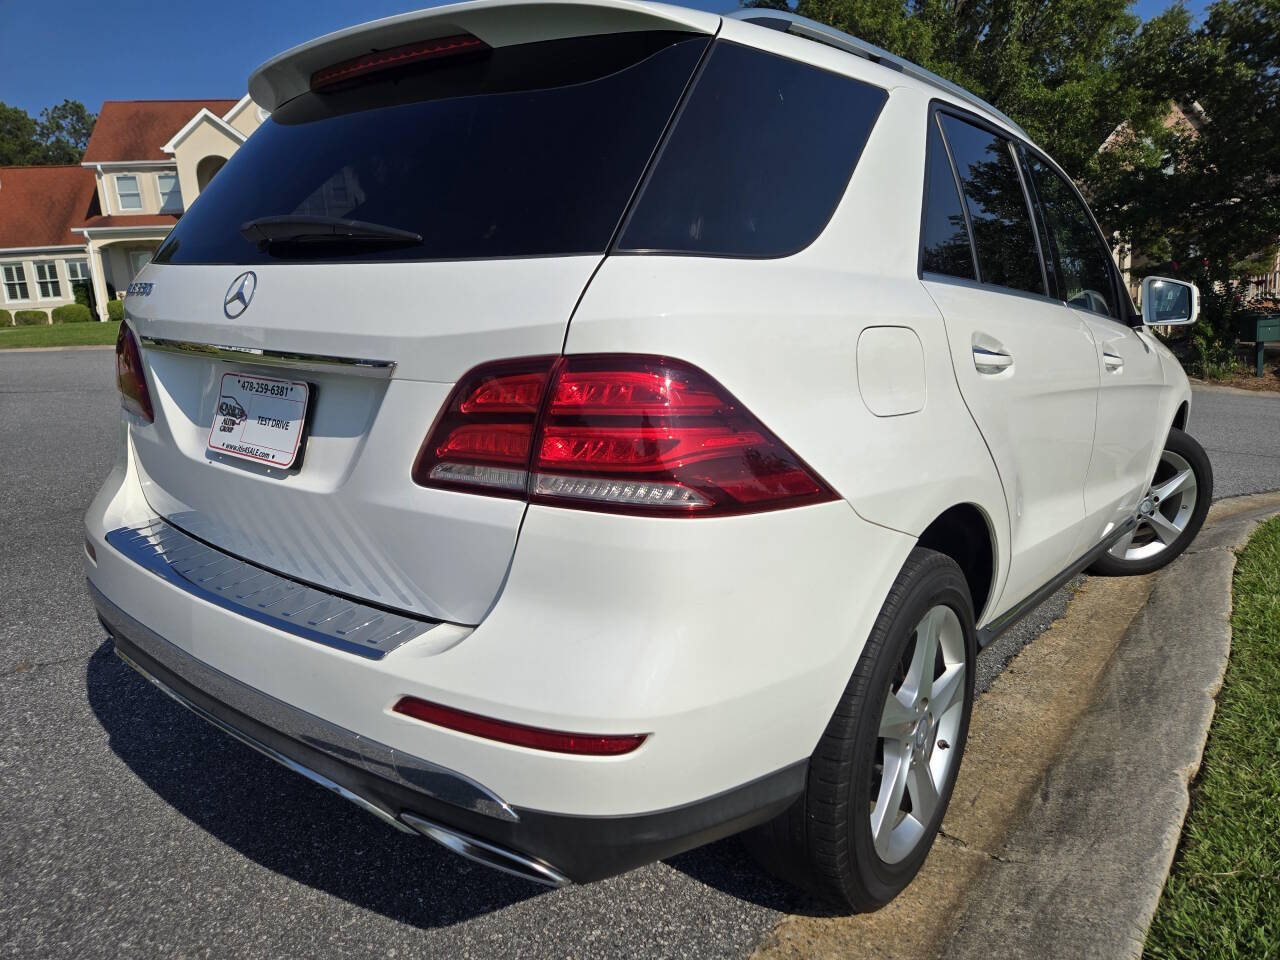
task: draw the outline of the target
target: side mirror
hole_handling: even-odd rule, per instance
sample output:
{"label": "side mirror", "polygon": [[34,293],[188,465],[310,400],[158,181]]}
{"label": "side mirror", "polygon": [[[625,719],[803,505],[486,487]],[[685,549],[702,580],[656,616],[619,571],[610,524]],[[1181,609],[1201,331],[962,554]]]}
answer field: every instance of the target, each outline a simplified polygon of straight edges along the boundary
{"label": "side mirror", "polygon": [[1141,307],[1143,325],[1189,325],[1195,323],[1199,312],[1199,290],[1194,284],[1169,278],[1149,277],[1143,279],[1141,286]]}

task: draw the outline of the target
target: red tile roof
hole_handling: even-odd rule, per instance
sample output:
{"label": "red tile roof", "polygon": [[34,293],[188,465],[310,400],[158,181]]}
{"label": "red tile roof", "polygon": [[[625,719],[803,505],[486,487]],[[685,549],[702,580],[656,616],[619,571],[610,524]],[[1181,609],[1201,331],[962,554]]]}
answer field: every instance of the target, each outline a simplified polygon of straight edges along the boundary
{"label": "red tile roof", "polygon": [[125,214],[123,215],[98,215],[90,217],[74,226],[85,228],[129,227],[165,226],[172,227],[178,220],[177,215],[163,214]]}
{"label": "red tile roof", "polygon": [[107,101],[103,103],[83,157],[84,162],[159,161],[172,159],[160,149],[204,107],[220,117],[229,112],[238,101],[234,99],[218,100],[169,100]]}
{"label": "red tile roof", "polygon": [[94,171],[79,166],[51,165],[44,166],[0,167],[0,248],[76,245],[83,245],[84,237],[70,232],[70,228],[99,213]]}

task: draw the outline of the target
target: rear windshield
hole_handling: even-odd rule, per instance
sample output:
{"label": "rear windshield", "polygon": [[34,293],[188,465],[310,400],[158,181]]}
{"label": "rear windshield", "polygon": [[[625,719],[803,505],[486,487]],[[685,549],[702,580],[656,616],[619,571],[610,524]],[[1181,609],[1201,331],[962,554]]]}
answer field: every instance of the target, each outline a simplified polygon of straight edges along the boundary
{"label": "rear windshield", "polygon": [[[356,86],[329,93],[310,92],[280,107],[222,168],[158,250],[155,262],[253,264],[295,260],[355,261],[493,258],[604,252],[708,42],[708,37],[672,32],[637,32],[518,45],[376,76]],[[257,242],[242,237],[240,226],[258,218],[296,215],[351,219],[421,235],[421,241]]]}

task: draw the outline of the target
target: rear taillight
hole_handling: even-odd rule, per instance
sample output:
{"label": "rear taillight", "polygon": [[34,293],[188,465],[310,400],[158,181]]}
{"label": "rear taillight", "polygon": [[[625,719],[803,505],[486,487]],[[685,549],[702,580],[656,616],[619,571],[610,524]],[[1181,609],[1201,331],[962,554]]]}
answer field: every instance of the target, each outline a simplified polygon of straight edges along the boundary
{"label": "rear taillight", "polygon": [[704,516],[764,511],[836,499],[831,489],[710,376],[687,364],[663,358],[625,355],[593,355],[562,358],[544,357],[482,365],[461,378],[416,460],[412,478],[421,485],[524,498],[534,502],[648,515]]}
{"label": "rear taillight", "polygon": [[137,339],[127,323],[122,323],[119,329],[115,348],[117,383],[121,398],[121,404],[124,409],[150,423],[154,421],[153,408],[146,381]]}

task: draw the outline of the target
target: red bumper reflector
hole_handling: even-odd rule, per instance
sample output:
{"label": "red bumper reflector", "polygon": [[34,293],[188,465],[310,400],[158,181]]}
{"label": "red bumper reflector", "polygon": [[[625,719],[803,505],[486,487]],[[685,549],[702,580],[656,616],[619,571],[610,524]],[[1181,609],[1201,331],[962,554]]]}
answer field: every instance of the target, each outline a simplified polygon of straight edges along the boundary
{"label": "red bumper reflector", "polygon": [[470,34],[462,34],[402,45],[374,52],[334,64],[312,74],[310,86],[314,90],[357,78],[361,76],[418,62],[471,52],[478,52],[490,49],[485,42]]}
{"label": "red bumper reflector", "polygon": [[646,735],[601,735],[559,732],[502,721],[428,702],[414,697],[404,696],[395,704],[393,711],[427,723],[486,739],[533,749],[577,755],[614,756],[632,752],[644,742]]}

